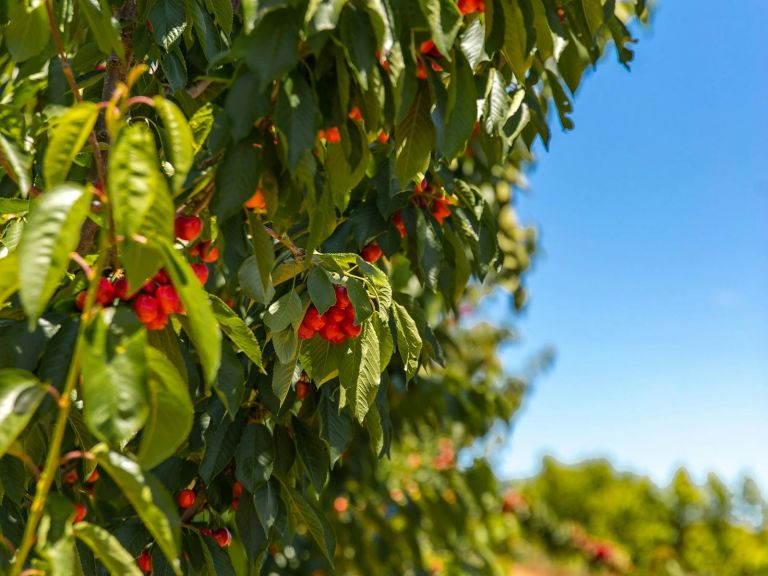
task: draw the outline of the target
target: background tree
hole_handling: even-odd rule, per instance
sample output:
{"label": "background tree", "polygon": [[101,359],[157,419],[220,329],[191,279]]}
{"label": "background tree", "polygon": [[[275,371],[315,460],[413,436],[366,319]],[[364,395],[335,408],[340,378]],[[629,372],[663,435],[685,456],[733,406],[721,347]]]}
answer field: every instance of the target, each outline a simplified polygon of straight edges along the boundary
{"label": "background tree", "polygon": [[[27,570],[51,573],[248,573],[314,566],[361,572],[367,559],[349,553],[370,548],[380,573],[449,569],[482,572],[498,571],[508,528],[487,523],[482,512],[495,507],[495,480],[486,462],[455,468],[456,451],[486,434],[497,419],[508,420],[519,399],[520,383],[502,377],[492,351],[503,335],[494,330],[462,332],[455,322],[468,285],[503,285],[519,309],[526,299],[523,278],[534,244],[533,232],[517,225],[510,193],[537,139],[549,143],[548,111],[553,103],[563,129],[570,129],[571,95],[611,43],[624,65],[631,59],[629,21],[648,15],[644,3],[589,0],[400,1],[396,0],[231,2],[227,0],[25,1],[1,2],[0,209],[2,220],[0,271],[0,503],[1,560],[12,575]],[[402,496],[375,470],[379,459],[395,450],[418,454],[441,474],[429,490],[405,486]],[[341,516],[353,505],[370,513],[335,535],[327,516],[330,505]],[[364,539],[372,525],[391,540]],[[414,459],[406,467],[418,478],[423,467]],[[407,474],[395,460],[383,469]]]}

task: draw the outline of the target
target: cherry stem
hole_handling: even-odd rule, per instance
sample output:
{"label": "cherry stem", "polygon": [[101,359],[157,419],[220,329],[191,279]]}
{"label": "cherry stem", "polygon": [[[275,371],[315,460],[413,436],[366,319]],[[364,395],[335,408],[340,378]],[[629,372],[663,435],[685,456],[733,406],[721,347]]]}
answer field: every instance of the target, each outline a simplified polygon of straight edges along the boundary
{"label": "cherry stem", "polygon": [[95,276],[93,269],[91,267],[78,252],[74,251],[69,254],[71,260],[77,263],[80,267],[85,273],[89,281],[93,281]]}
{"label": "cherry stem", "polygon": [[62,456],[59,461],[59,465],[62,466],[68,462],[80,458],[88,460],[96,460],[96,456],[89,452],[85,451],[71,451]]}
{"label": "cherry stem", "polygon": [[154,100],[146,96],[139,95],[131,97],[127,102],[127,106],[131,106],[139,104],[144,104],[152,107],[156,106]]}

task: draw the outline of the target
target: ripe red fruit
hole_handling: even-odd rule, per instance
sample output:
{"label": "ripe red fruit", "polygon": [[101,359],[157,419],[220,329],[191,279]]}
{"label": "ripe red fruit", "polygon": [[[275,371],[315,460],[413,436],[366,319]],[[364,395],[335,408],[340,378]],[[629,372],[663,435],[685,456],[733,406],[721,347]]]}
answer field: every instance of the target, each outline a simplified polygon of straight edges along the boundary
{"label": "ripe red fruit", "polygon": [[199,216],[191,215],[177,215],[175,219],[175,234],[177,238],[187,241],[191,241],[197,238],[203,230],[203,221]]}
{"label": "ripe red fruit", "polygon": [[266,211],[266,204],[262,189],[258,188],[253,195],[244,205],[247,208],[255,209],[257,211]]}
{"label": "ripe red fruit", "polygon": [[209,263],[217,261],[219,255],[218,250],[218,246],[211,247],[211,241],[202,241],[197,246],[197,253],[203,262]]}
{"label": "ripe red fruit", "polygon": [[346,322],[349,323],[354,323],[355,317],[355,312],[354,308],[350,306],[345,311]]}
{"label": "ripe red fruit", "polygon": [[87,297],[87,295],[86,291],[80,291],[82,292],[78,293],[75,299],[75,305],[78,310],[81,311],[83,310],[85,305],[85,301]]}
{"label": "ripe red fruit", "polygon": [[347,324],[343,324],[341,327],[345,335],[350,338],[354,338],[358,336],[362,330],[362,326],[349,323]]}
{"label": "ripe red fruit", "polygon": [[301,324],[314,331],[321,330],[325,325],[327,321],[325,315],[320,315],[315,306],[311,305],[308,309]]}
{"label": "ripe red fruit", "polygon": [[485,4],[484,0],[458,0],[457,6],[462,14],[468,14],[476,12],[485,12]]}
{"label": "ripe red fruit", "polygon": [[342,309],[345,309],[350,306],[351,303],[347,294],[346,288],[344,286],[336,285],[334,288],[336,295],[336,306]]}
{"label": "ripe red fruit", "polygon": [[383,252],[377,243],[373,242],[363,247],[361,251],[361,255],[363,259],[370,263],[375,263],[382,256]]}
{"label": "ripe red fruit", "polygon": [[170,279],[167,273],[164,269],[160,269],[153,278],[153,281],[158,285],[164,285],[170,283]]}
{"label": "ripe red fruit", "polygon": [[[338,324],[332,323],[329,322],[320,332],[321,336],[325,339],[331,342],[335,343],[338,341],[343,341],[345,337]],[[341,337],[341,340],[338,338]]]}
{"label": "ripe red fruit", "polygon": [[231,505],[231,509],[236,512],[239,505],[239,500],[240,499],[236,498],[232,500]]}
{"label": "ripe red fruit", "polygon": [[337,143],[341,141],[341,136],[338,127],[329,127],[325,132],[325,136],[328,143]]}
{"label": "ripe red fruit", "polygon": [[337,513],[343,513],[347,511],[349,507],[349,501],[346,497],[340,496],[334,500],[333,506]]}
{"label": "ripe red fruit", "polygon": [[149,550],[143,550],[140,554],[138,558],[137,563],[140,569],[143,573],[148,574],[152,572],[153,568],[152,563],[152,559]]}
{"label": "ripe red fruit", "polygon": [[298,401],[303,401],[309,394],[311,390],[310,384],[303,380],[301,380],[296,383],[296,397]]}
{"label": "ripe red fruit", "polygon": [[154,321],[161,313],[157,299],[153,296],[146,294],[142,294],[135,299],[133,306],[134,310],[141,322],[145,324],[145,325]]}
{"label": "ripe red fruit", "polygon": [[94,469],[92,473],[89,476],[86,481],[88,484],[92,484],[96,482],[100,477],[98,470]]}
{"label": "ripe red fruit", "polygon": [[97,301],[103,305],[108,305],[112,303],[115,297],[115,292],[113,286],[107,278],[103,277],[99,279],[99,284],[96,297]]}
{"label": "ripe red fruit", "polygon": [[183,309],[178,293],[172,285],[161,285],[156,289],[155,296],[163,313],[167,315],[175,313],[180,313]]}
{"label": "ripe red fruit", "polygon": [[377,141],[383,145],[388,143],[389,137],[388,133],[384,131],[382,131],[378,134],[377,139]]}
{"label": "ripe red fruit", "polygon": [[212,533],[213,537],[219,545],[220,547],[225,548],[231,544],[232,538],[231,532],[226,528],[222,528]]}
{"label": "ripe red fruit", "polygon": [[427,72],[422,61],[419,58],[416,63],[417,63],[417,72],[416,74],[417,78],[422,79],[426,79],[427,77]]}
{"label": "ripe red fruit", "polygon": [[200,528],[200,533],[206,536],[213,537],[213,532],[209,527],[205,526],[205,527]]}
{"label": "ripe red fruit", "polygon": [[313,337],[316,333],[316,331],[312,329],[308,326],[304,324],[301,324],[297,332],[298,337],[303,340],[309,339]]}
{"label": "ripe red fruit", "polygon": [[433,41],[431,40],[426,40],[420,44],[419,51],[422,54],[437,58],[442,58],[442,54],[438,51]]}
{"label": "ripe red fruit", "polygon": [[75,484],[78,480],[79,477],[76,469],[72,469],[63,475],[62,476],[61,480],[63,484],[70,485]]}
{"label": "ripe red fruit", "polygon": [[345,311],[337,304],[328,309],[327,315],[328,321],[333,324],[339,324],[345,321],[346,317]]}
{"label": "ripe red fruit", "polygon": [[348,114],[348,118],[352,119],[354,121],[362,121],[363,117],[359,108],[359,107],[355,106],[350,110]]}
{"label": "ripe red fruit", "polygon": [[432,211],[433,217],[437,220],[439,224],[442,224],[445,218],[451,215],[451,211],[447,203],[442,199],[436,198],[433,203]]}
{"label": "ripe red fruit", "polygon": [[177,495],[177,503],[181,508],[185,509],[190,507],[195,502],[196,496],[195,491],[188,489],[180,491]]}
{"label": "ripe red fruit", "polygon": [[232,488],[232,493],[235,499],[236,498],[240,498],[243,492],[243,486],[239,481],[235,481]]}
{"label": "ripe red fruit", "polygon": [[145,327],[149,330],[160,330],[164,329],[167,324],[168,320],[168,315],[161,310],[160,310],[156,318],[150,322],[145,323]]}
{"label": "ripe red fruit", "polygon": [[200,263],[196,263],[191,265],[195,275],[196,275],[200,282],[204,285],[207,281],[209,274],[208,267],[204,264]]}
{"label": "ripe red fruit", "polygon": [[127,296],[128,286],[127,281],[124,276],[116,279],[113,283],[113,288],[115,297],[121,300],[125,300]]}
{"label": "ripe red fruit", "polygon": [[400,235],[403,239],[406,235],[406,230],[402,219],[402,215],[399,211],[392,214],[392,221],[395,225]]}
{"label": "ripe red fruit", "polygon": [[83,504],[77,503],[75,505],[75,513],[73,521],[75,524],[81,521],[87,516],[87,509]]}

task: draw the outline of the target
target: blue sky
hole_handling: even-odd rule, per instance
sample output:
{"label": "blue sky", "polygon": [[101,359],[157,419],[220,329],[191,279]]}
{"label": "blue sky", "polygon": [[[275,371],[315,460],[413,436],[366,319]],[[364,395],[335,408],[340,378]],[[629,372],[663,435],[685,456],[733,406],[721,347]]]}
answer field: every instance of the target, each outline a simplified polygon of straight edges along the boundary
{"label": "blue sky", "polygon": [[768,51],[765,47],[764,2],[742,0],[732,5],[712,0],[661,3],[651,32],[640,31],[632,72],[625,72],[612,54],[584,82],[575,102],[575,130],[565,135],[556,128],[549,152],[540,151],[538,164],[529,175],[530,190],[519,195],[520,217],[540,229],[542,251],[528,280],[532,299],[526,314],[516,323],[524,342],[504,353],[510,366],[521,366],[526,355],[552,344],[558,355],[553,369],[537,380],[498,463],[503,476],[520,476],[534,472],[542,454],[549,453],[570,462],[586,457],[607,456],[622,467],[666,481],[677,464],[685,464],[700,478],[710,470],[733,482],[741,471],[751,471],[768,490],[768,90]]}

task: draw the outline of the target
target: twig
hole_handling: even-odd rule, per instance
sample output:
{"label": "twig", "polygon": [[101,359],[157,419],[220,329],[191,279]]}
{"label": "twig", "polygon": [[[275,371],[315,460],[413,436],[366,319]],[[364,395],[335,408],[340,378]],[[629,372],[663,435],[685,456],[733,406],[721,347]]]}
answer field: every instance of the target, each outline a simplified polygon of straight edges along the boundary
{"label": "twig", "polygon": [[302,256],[302,251],[288,238],[283,235],[278,234],[278,233],[269,227],[265,225],[264,227],[269,236],[286,246],[295,258]]}

